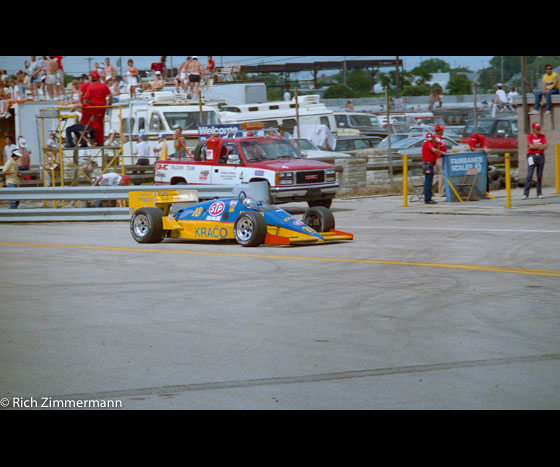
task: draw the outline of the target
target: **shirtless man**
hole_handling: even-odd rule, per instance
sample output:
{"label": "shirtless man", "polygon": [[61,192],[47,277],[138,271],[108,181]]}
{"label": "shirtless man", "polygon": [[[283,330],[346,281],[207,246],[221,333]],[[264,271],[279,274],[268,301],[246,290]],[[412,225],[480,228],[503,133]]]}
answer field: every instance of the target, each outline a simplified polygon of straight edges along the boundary
{"label": "shirtless man", "polygon": [[46,79],[45,81],[47,88],[49,99],[57,99],[59,94],[58,89],[57,82],[57,78],[56,74],[58,69],[58,64],[54,57],[55,56],[49,56],[50,60],[45,63],[46,67]]}
{"label": "shirtless man", "polygon": [[110,77],[116,80],[117,75],[117,71],[115,67],[111,64],[110,63],[110,59],[106,57],[105,61],[105,65],[103,71],[103,77],[105,81],[108,77]]}
{"label": "shirtless man", "polygon": [[191,95],[190,93],[192,99],[198,99],[200,91],[199,87],[201,79],[204,75],[204,71],[199,61],[197,56],[193,56],[191,62],[187,66],[188,81],[188,85],[191,89]]}
{"label": "shirtless man", "polygon": [[156,71],[155,74],[155,80],[149,83],[143,83],[141,84],[142,90],[152,90],[150,91],[162,90],[164,87],[164,81],[162,75],[160,71]]}
{"label": "shirtless man", "polygon": [[192,60],[191,57],[187,57],[187,60],[180,65],[178,69],[178,73],[176,79],[176,92],[179,92],[179,84],[186,93],[187,89],[188,78],[188,74],[187,70],[188,66]]}

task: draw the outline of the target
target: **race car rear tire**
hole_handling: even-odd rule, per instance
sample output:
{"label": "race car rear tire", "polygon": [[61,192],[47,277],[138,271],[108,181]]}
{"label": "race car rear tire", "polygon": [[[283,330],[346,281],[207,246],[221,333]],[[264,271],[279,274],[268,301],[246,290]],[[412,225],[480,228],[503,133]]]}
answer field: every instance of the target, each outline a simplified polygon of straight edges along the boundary
{"label": "race car rear tire", "polygon": [[317,206],[309,208],[305,213],[302,220],[305,224],[313,229],[317,232],[329,232],[330,230],[335,228],[335,221],[334,216],[331,211],[327,208],[322,206]]}
{"label": "race car rear tire", "polygon": [[134,212],[130,222],[130,229],[132,237],[139,243],[158,243],[163,239],[164,235],[162,218],[163,212],[157,208],[141,208]]}
{"label": "race car rear tire", "polygon": [[235,240],[241,245],[247,247],[256,247],[263,243],[265,239],[267,231],[267,224],[262,215],[255,212],[243,212],[237,219],[235,222],[234,227]]}

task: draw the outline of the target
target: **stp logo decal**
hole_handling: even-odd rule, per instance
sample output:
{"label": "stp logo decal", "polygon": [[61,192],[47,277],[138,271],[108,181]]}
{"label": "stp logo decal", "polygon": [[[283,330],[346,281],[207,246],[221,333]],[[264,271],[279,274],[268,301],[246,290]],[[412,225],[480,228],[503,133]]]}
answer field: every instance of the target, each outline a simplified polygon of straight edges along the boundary
{"label": "stp logo decal", "polygon": [[225,204],[221,201],[217,201],[210,206],[208,210],[209,214],[213,216],[217,216],[222,214],[224,212],[225,208]]}

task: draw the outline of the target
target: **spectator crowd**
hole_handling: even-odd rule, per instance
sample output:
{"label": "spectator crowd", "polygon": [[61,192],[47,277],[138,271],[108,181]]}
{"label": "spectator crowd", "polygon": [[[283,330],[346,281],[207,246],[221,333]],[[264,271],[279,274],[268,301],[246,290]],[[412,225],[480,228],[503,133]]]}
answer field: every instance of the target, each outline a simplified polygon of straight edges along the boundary
{"label": "spectator crowd", "polygon": [[[11,118],[9,110],[16,102],[26,100],[49,100],[76,103],[80,100],[79,87],[90,78],[91,72],[98,72],[99,81],[109,87],[114,102],[118,102],[118,95],[129,94],[131,98],[137,97],[137,92],[162,90],[165,85],[175,86],[175,90],[186,98],[195,99],[200,98],[200,84],[220,79],[212,56],[207,56],[207,64],[204,68],[197,56],[188,56],[175,71],[167,68],[165,56],[160,56],[159,61],[152,63],[148,73],[152,79],[146,82],[139,82],[139,71],[132,59],[128,60],[122,77],[107,57],[102,64],[95,62],[89,74],[83,74],[77,78],[65,75],[63,63],[64,56],[31,56],[29,60],[24,60],[24,67],[11,75],[5,70],[0,70],[0,118]],[[175,76],[170,76],[173,71]]]}

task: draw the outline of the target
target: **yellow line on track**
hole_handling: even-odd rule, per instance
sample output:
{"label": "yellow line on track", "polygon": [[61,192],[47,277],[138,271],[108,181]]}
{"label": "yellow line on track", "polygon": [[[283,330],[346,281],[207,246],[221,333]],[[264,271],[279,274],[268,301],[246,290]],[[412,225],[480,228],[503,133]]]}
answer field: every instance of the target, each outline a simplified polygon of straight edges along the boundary
{"label": "yellow line on track", "polygon": [[279,255],[240,253],[233,253],[167,249],[114,247],[75,245],[40,244],[28,243],[0,242],[0,246],[6,246],[56,248],[119,251],[149,253],[164,253],[205,255],[231,257],[282,259],[306,261],[317,261],[351,263],[380,264],[406,266],[429,267],[460,269],[481,271],[536,275],[558,277],[560,277],[560,270],[552,270],[526,269],[489,266],[418,262],[365,259],[310,257]]}

